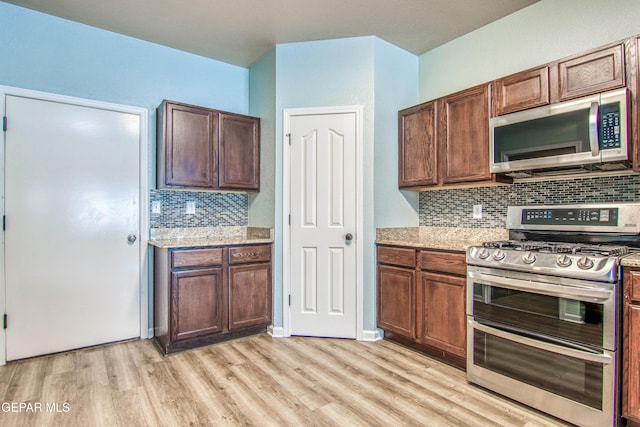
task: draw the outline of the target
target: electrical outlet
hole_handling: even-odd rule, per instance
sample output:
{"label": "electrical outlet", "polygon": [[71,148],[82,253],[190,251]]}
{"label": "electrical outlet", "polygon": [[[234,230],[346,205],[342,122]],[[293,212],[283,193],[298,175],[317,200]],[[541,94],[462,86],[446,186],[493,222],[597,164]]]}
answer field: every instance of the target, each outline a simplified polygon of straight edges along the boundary
{"label": "electrical outlet", "polygon": [[195,214],[196,204],[196,202],[194,201],[187,201],[186,204],[186,214],[188,215]]}
{"label": "electrical outlet", "polygon": [[151,213],[154,214],[160,214],[161,212],[161,201],[153,201],[151,204]]}
{"label": "electrical outlet", "polygon": [[482,205],[473,205],[473,219],[481,219],[482,217]]}

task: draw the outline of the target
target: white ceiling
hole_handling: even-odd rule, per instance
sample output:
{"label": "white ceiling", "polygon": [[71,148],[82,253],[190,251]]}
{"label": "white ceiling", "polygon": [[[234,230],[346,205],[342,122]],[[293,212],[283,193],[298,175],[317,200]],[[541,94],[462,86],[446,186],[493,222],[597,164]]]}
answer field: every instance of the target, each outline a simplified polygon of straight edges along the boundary
{"label": "white ceiling", "polygon": [[539,0],[3,0],[3,1],[86,24],[244,67],[248,67],[276,44],[348,37],[374,35],[408,51],[418,55],[534,3]]}

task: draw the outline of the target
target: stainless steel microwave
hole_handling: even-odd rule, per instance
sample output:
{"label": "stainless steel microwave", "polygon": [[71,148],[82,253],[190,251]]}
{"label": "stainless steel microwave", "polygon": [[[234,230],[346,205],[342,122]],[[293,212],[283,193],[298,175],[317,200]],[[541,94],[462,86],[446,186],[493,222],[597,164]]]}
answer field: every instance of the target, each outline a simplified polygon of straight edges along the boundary
{"label": "stainless steel microwave", "polygon": [[627,89],[620,89],[578,99],[496,117],[490,119],[490,169],[492,173],[503,173],[515,176],[521,174],[577,168],[598,169],[616,169],[628,167],[629,154],[628,149],[628,123],[627,114],[628,98]]}

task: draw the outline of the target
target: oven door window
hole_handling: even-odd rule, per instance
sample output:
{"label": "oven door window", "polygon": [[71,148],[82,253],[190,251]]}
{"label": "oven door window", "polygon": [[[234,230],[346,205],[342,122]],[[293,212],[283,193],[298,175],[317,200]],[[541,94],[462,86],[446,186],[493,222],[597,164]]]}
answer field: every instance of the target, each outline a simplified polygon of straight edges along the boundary
{"label": "oven door window", "polygon": [[555,353],[515,342],[474,329],[473,347],[473,364],[522,382],[602,411],[604,364],[584,360]]}
{"label": "oven door window", "polygon": [[599,348],[603,347],[603,318],[604,306],[600,304],[505,288],[485,284],[473,283],[473,317],[480,322],[487,321],[493,324],[501,324],[506,326],[511,330],[522,330],[534,335],[545,335],[583,344],[587,344]]}

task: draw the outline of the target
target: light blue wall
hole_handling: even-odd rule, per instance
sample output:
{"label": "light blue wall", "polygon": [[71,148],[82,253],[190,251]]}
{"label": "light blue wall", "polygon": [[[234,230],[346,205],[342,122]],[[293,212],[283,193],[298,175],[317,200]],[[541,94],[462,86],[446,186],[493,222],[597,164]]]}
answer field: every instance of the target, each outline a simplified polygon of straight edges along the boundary
{"label": "light blue wall", "polygon": [[248,70],[243,68],[158,45],[0,2],[0,54],[3,59],[0,69],[0,84],[56,93],[154,109],[164,98],[241,113],[248,113]]}
{"label": "light blue wall", "polygon": [[507,75],[575,54],[640,33],[640,1],[636,0],[543,0],[528,7],[461,37],[420,56],[420,100],[423,102]]}
{"label": "light blue wall", "polygon": [[273,48],[251,67],[249,71],[249,114],[261,117],[261,151],[260,192],[249,195],[249,225],[259,227],[266,227],[273,228],[275,223],[275,147],[276,83],[276,49]]}
{"label": "light blue wall", "polygon": [[[0,2],[0,57],[2,61],[0,68],[0,85],[10,86],[146,108],[149,112],[149,182],[152,187],[155,182],[155,109],[164,98],[244,114],[248,114],[248,69],[235,66],[132,38]],[[153,291],[149,290],[151,307]]]}
{"label": "light blue wall", "polygon": [[418,84],[418,57],[376,37],[375,44],[374,78],[375,90],[375,143],[374,158],[375,228],[394,227],[415,227],[418,223],[418,192],[398,191],[398,110],[417,104]]}
{"label": "light blue wall", "polygon": [[[149,130],[150,146],[155,154],[155,109],[164,98],[244,114],[248,113],[248,70],[243,68],[70,21],[0,2],[0,55],[2,62],[0,69],[0,84],[10,86],[141,107],[149,109]],[[150,157],[150,165],[155,169],[154,157]]]}
{"label": "light blue wall", "polygon": [[[276,50],[276,189],[275,195],[276,223],[274,305],[274,327],[282,326],[282,268],[283,254],[282,250],[283,232],[281,223],[283,198],[282,187],[282,150],[283,134],[282,125],[284,109],[291,108],[360,105],[364,106],[364,158],[372,157],[373,141],[373,55],[374,45],[372,37],[357,38],[286,44],[277,45]],[[370,196],[364,200],[365,212],[364,225],[365,235],[373,233],[373,201]],[[373,250],[369,248],[365,248],[365,273],[369,271]],[[369,163],[365,168],[365,185],[372,182],[373,164]]]}
{"label": "light blue wall", "polygon": [[[383,223],[410,224],[414,226],[418,225],[417,202],[402,196],[395,185],[387,183],[397,183],[397,163],[381,158],[397,156],[397,110],[399,105],[406,106],[415,102],[417,91],[417,57],[374,37],[355,38],[277,45],[276,50],[275,165],[275,219],[276,241],[275,245],[274,326],[282,326],[282,214],[282,176],[283,110],[291,108],[362,105],[364,113],[363,122],[363,178],[364,182],[363,207],[363,227],[364,293],[364,330],[375,330],[375,230],[379,214]],[[400,209],[395,211],[383,202],[376,206],[377,199],[400,205]]]}

